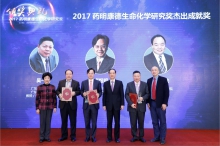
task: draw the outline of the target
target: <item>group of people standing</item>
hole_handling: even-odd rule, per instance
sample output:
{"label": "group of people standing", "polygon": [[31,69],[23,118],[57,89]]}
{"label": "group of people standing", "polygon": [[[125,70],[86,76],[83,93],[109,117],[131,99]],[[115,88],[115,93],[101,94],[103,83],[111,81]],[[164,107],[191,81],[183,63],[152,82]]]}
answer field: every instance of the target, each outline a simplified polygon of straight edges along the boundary
{"label": "group of people standing", "polygon": [[[93,78],[96,71],[92,68],[88,68],[87,73],[88,79],[82,81],[81,86],[77,80],[73,80],[73,71],[69,69],[65,71],[66,79],[59,81],[57,89],[49,82],[52,78],[52,73],[47,72],[42,75],[42,79],[44,80],[44,84],[37,86],[36,105],[36,111],[40,116],[40,138],[39,142],[47,141],[50,142],[50,135],[52,112],[56,112],[57,104],[57,97],[58,95],[60,112],[62,122],[61,127],[61,137],[57,141],[65,141],[68,137],[68,116],[70,120],[71,130],[70,138],[72,142],[76,141],[76,129],[77,107],[77,96],[80,95],[83,97],[83,110],[85,125],[85,142],[91,141],[96,143],[97,120],[99,107],[99,103],[93,104],[89,104],[86,98],[88,90],[96,90],[98,98],[102,97],[102,102],[103,108],[106,112],[107,116],[107,137],[106,142],[108,143],[113,140],[112,133],[112,125],[113,117],[115,122],[114,133],[114,139],[116,143],[120,143],[120,112],[124,107],[124,97],[127,102],[127,108],[130,117],[131,133],[132,137],[131,142],[139,140],[142,142],[147,142],[144,138],[144,123],[146,108],[148,107],[150,110],[154,132],[154,138],[150,141],[153,142],[160,141],[161,144],[165,144],[166,132],[167,129],[166,124],[166,107],[168,106],[169,90],[167,79],[159,75],[159,67],[153,66],[151,70],[153,77],[149,78],[147,82],[141,81],[141,74],[138,70],[133,72],[133,81],[129,82],[126,87],[125,94],[122,81],[116,79],[116,70],[111,68],[108,72],[109,76],[109,81],[104,82],[102,92],[101,82]],[[63,101],[62,92],[62,87],[72,87],[72,101]],[[130,93],[134,93],[138,95],[137,104],[132,101],[129,96]],[[92,126],[90,128],[90,121]]]}

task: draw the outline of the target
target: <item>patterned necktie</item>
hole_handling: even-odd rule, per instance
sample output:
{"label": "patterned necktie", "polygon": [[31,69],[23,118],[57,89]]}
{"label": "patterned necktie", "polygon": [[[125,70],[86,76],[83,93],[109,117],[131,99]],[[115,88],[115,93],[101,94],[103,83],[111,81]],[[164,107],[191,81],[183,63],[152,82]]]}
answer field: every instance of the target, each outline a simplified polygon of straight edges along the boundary
{"label": "patterned necktie", "polygon": [[49,60],[48,57],[45,61],[46,63],[45,67],[46,65],[46,72],[50,72],[50,69]]}
{"label": "patterned necktie", "polygon": [[114,82],[112,80],[111,84],[111,88],[113,92],[114,86]]}
{"label": "patterned necktie", "polygon": [[94,89],[93,88],[92,81],[90,79],[89,88],[90,91]]}
{"label": "patterned necktie", "polygon": [[153,80],[152,93],[152,99],[155,100],[156,100],[156,80],[157,79],[153,78],[154,82]]}
{"label": "patterned necktie", "polygon": [[167,70],[166,69],[164,65],[162,60],[162,56],[160,54],[159,58],[160,60],[159,61],[159,65],[161,72],[162,73],[163,73]]}

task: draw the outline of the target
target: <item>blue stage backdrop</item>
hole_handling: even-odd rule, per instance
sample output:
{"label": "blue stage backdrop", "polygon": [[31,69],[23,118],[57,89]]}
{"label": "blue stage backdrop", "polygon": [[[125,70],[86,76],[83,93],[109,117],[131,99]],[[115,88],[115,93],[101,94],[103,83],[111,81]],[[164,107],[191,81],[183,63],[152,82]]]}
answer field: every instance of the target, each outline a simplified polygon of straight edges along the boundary
{"label": "blue stage backdrop", "polygon": [[[65,78],[65,69],[72,69],[74,73],[73,78],[80,82],[87,79],[86,69],[88,69],[86,61],[95,56],[92,46],[92,39],[98,34],[103,34],[108,36],[110,40],[107,55],[115,59],[113,68],[117,69],[117,79],[122,80],[125,89],[127,83],[133,80],[132,73],[135,70],[140,70],[142,81],[145,81],[152,76],[150,72],[146,67],[144,61],[144,56],[152,52],[151,43],[151,37],[157,34],[163,35],[166,40],[166,53],[173,57],[173,62],[171,68],[165,73],[160,75],[168,78],[170,89],[169,105],[167,109],[167,123],[168,128],[186,128],[219,129],[219,0],[213,0],[113,0],[67,0],[63,1],[33,0],[1,0],[1,7],[1,88],[1,128],[39,128],[39,115],[36,114],[35,103],[35,99],[36,87],[44,82],[41,79],[42,74],[35,70],[30,64],[30,59],[33,54],[37,52],[37,46],[41,37],[48,36],[54,39],[54,49],[52,53],[55,57],[57,66],[52,72],[53,78],[51,83],[57,87],[58,81]],[[82,109],[82,97],[78,95],[77,128],[84,128],[84,121]],[[130,128],[129,114],[125,108],[121,113],[121,128]],[[98,117],[98,128],[106,128],[106,112],[100,107]],[[60,111],[59,110],[52,116],[52,128],[57,128],[61,127]],[[145,118],[145,128],[152,128],[152,124],[149,110],[147,110]],[[108,80],[108,73],[95,74],[95,78],[103,82]]]}

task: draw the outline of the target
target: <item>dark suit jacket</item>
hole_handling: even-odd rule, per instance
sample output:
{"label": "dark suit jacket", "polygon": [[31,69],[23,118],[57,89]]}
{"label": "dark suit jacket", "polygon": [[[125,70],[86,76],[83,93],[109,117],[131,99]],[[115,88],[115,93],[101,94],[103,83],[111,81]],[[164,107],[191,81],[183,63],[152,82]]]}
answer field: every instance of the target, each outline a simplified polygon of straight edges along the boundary
{"label": "dark suit jacket", "polygon": [[[156,88],[156,104],[159,109],[162,105],[162,104],[166,104],[168,106],[169,90],[169,86],[167,80],[167,78],[160,76],[158,76],[158,78]],[[152,103],[150,102],[151,98],[151,93],[152,83],[153,77],[152,77],[147,80],[148,88],[148,89],[150,93],[150,97],[147,101],[147,103]]]}
{"label": "dark suit jacket", "polygon": [[[37,52],[31,56],[30,59],[30,64],[33,70],[37,72],[38,73],[44,73],[45,71],[43,63],[40,56],[38,52]],[[50,66],[50,71],[52,72],[56,67],[57,66],[55,56],[51,55],[49,56]]]}
{"label": "dark suit jacket", "polygon": [[[157,61],[152,51],[151,53],[145,56],[144,59],[145,67],[146,65],[147,69],[151,71],[151,69],[153,66],[157,66],[159,70],[159,73],[161,73],[161,71],[158,63],[157,62]],[[169,55],[164,53],[165,59],[166,57],[167,71],[171,68],[171,67],[173,63],[173,57]]]}
{"label": "dark suit jacket", "polygon": [[120,110],[120,108],[123,104],[124,106],[124,94],[123,85],[122,81],[116,80],[115,81],[113,91],[112,91],[110,83],[110,79],[109,81],[104,82],[103,89],[104,87],[103,96],[103,100],[102,98],[103,106],[106,106],[107,111],[108,110],[112,110],[114,107],[114,110]]}
{"label": "dark suit jacket", "polygon": [[[72,86],[72,91],[76,92],[75,93],[75,96],[72,97],[72,101],[70,103],[71,107],[73,110],[77,110],[77,96],[80,95],[80,91],[79,82],[72,79],[71,88]],[[58,87],[57,88],[56,93],[58,96],[59,98],[59,94],[63,93],[62,92],[62,87],[65,87],[66,83],[66,79],[59,81]],[[59,100],[59,108],[62,109],[64,107],[65,103],[65,101],[63,101]]]}
{"label": "dark suit jacket", "polygon": [[[85,98],[83,96],[83,92],[89,91],[89,87],[88,80],[89,79],[82,81],[81,86],[81,95],[83,98],[83,109],[87,109],[89,105],[88,103],[85,103]],[[97,90],[97,93],[99,93],[99,99],[102,95],[102,93],[101,82],[95,79],[94,78],[93,86],[93,90]],[[99,109],[99,103],[95,104],[89,106],[95,106],[96,109]]]}
{"label": "dark suit jacket", "polygon": [[[149,95],[147,84],[146,82],[140,81],[140,87],[139,92],[141,93],[141,97],[145,98],[143,99],[145,100],[141,102],[143,103],[137,105],[137,109],[141,111],[141,112],[145,112],[146,110],[146,100],[148,99]],[[133,108],[130,106],[133,104],[131,100],[130,101],[129,93],[133,93],[137,94],[139,93],[136,93],[136,90],[135,85],[133,80],[131,83],[130,81],[127,85],[125,93],[125,97],[128,104],[127,110],[130,112],[134,112],[137,110]]]}
{"label": "dark suit jacket", "polygon": [[96,71],[94,72],[100,74],[108,72],[110,68],[111,69],[113,67],[114,63],[115,60],[107,55],[106,54],[105,58],[104,58],[102,63],[98,71],[97,70],[97,64],[96,57],[86,61],[86,63],[88,67],[88,68],[92,68]]}

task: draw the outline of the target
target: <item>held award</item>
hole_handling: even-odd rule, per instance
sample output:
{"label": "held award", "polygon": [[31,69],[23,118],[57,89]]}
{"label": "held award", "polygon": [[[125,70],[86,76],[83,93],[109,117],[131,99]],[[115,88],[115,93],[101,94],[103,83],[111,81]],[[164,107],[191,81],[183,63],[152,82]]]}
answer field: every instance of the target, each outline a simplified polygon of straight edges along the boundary
{"label": "held award", "polygon": [[129,93],[130,100],[136,105],[137,105],[137,103],[138,95],[134,93]]}
{"label": "held award", "polygon": [[97,95],[97,91],[95,90],[90,90],[92,91],[87,91],[87,96],[89,104],[89,105],[99,103],[98,96]]}
{"label": "held award", "polygon": [[70,87],[62,87],[62,98],[63,96],[62,101],[72,101],[72,88]]}

